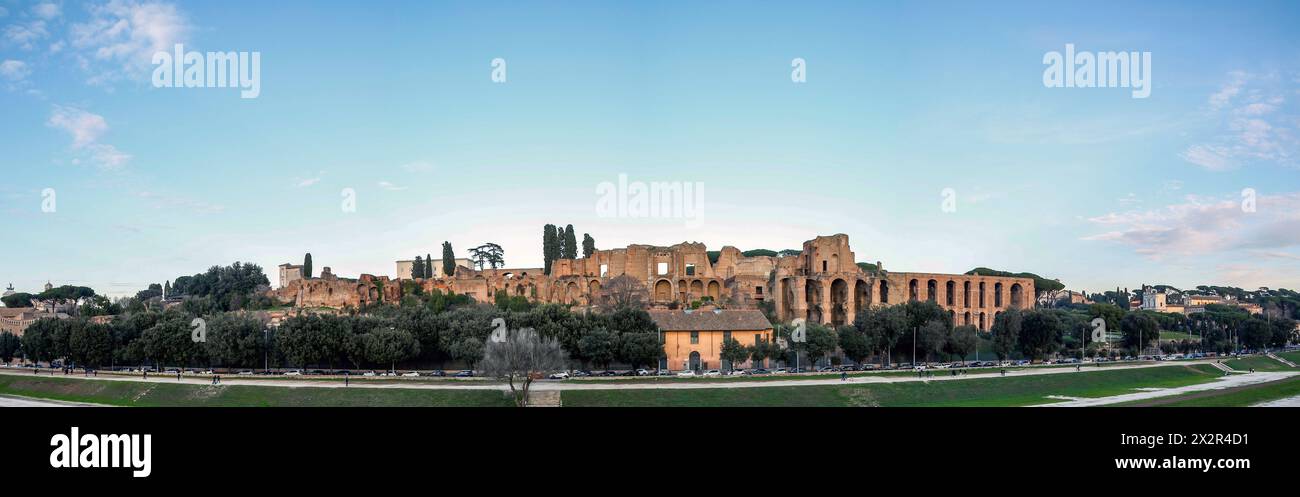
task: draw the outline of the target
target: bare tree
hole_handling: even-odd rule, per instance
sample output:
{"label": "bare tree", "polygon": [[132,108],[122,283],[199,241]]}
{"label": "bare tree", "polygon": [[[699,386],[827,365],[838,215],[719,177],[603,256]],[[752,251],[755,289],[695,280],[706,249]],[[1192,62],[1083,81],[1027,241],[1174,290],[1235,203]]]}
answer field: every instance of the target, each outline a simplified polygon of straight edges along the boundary
{"label": "bare tree", "polygon": [[603,310],[611,311],[626,307],[639,308],[643,307],[649,296],[649,292],[643,283],[631,276],[624,274],[613,278],[601,290],[599,296],[599,305]]}
{"label": "bare tree", "polygon": [[[564,369],[567,365],[567,357],[557,340],[540,337],[536,331],[530,328],[524,328],[508,334],[502,342],[490,341],[486,344],[483,358],[478,365],[486,375],[507,380],[517,406],[526,407],[529,401],[528,396],[530,387],[535,375],[539,376]],[[516,381],[521,384],[516,388]]]}

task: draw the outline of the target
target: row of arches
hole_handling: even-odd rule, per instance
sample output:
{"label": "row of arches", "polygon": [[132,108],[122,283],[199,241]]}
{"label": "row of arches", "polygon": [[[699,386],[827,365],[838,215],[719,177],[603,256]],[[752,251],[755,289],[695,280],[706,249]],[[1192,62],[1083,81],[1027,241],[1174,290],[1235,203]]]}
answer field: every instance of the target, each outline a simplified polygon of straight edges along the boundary
{"label": "row of arches", "polygon": [[[976,299],[972,300],[972,281],[966,281],[962,282],[961,301],[959,306],[957,296],[957,285],[955,281],[949,279],[945,284],[943,304],[949,307],[973,307],[983,308],[988,307],[987,290],[986,282],[978,282],[977,287]],[[996,281],[993,285],[992,308],[1005,308],[1004,294],[1009,296],[1011,308],[1022,308],[1025,303],[1024,289],[1020,283],[1014,283],[1008,288],[1009,292],[1004,292],[1004,284]],[[930,279],[926,281],[925,300],[938,303],[938,280]],[[910,279],[908,283],[908,301],[920,301],[920,279]]]}
{"label": "row of arches", "polygon": [[674,285],[670,279],[659,279],[654,283],[653,292],[653,300],[657,302],[670,302],[675,300],[681,302],[689,302],[709,297],[715,302],[720,300],[722,296],[722,284],[716,280],[703,280],[699,279],[689,280],[681,279]]}

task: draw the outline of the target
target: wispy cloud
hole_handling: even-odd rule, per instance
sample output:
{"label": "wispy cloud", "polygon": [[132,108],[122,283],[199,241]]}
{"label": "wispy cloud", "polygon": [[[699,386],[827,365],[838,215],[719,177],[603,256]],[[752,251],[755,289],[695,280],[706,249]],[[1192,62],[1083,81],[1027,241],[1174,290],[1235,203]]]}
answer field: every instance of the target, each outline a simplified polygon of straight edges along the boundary
{"label": "wispy cloud", "polygon": [[167,210],[173,210],[182,209],[204,214],[210,214],[223,212],[226,208],[222,205],[209,203],[201,200],[185,196],[147,191],[136,192],[136,196],[151,203],[152,207],[156,209]]}
{"label": "wispy cloud", "polygon": [[71,147],[79,155],[87,157],[99,168],[109,170],[119,169],[131,159],[130,155],[122,152],[112,145],[99,142],[99,138],[110,129],[103,116],[73,107],[55,105],[50,117],[47,121],[47,125],[67,132],[73,139]]}
{"label": "wispy cloud", "polygon": [[60,5],[50,2],[42,2],[33,6],[31,10],[34,15],[42,19],[50,20],[59,17],[61,14],[61,9]]}
{"label": "wispy cloud", "polygon": [[315,176],[307,178],[295,178],[294,183],[294,188],[305,188],[310,187],[320,182],[325,172],[321,171],[316,174]]}
{"label": "wispy cloud", "polygon": [[1212,115],[1219,123],[1219,130],[1207,141],[1190,145],[1180,156],[1186,161],[1210,171],[1226,171],[1236,169],[1250,162],[1268,162],[1290,167],[1300,167],[1300,114],[1288,107],[1286,94],[1292,87],[1276,74],[1260,75],[1237,71],[1229,74],[1227,83],[1210,96],[1207,103]]}
{"label": "wispy cloud", "polygon": [[400,166],[404,171],[414,173],[433,171],[434,167],[431,163],[424,161],[417,161],[404,164]]}
{"label": "wispy cloud", "polygon": [[30,68],[24,61],[9,59],[0,62],[0,76],[12,82],[17,82],[25,79],[31,72]]}
{"label": "wispy cloud", "polygon": [[408,187],[399,186],[392,183],[388,181],[379,181],[378,186],[386,190],[391,191],[397,191],[406,190]]}
{"label": "wispy cloud", "polygon": [[1135,252],[1156,259],[1220,255],[1248,250],[1266,250],[1279,253],[1286,249],[1300,247],[1300,192],[1258,196],[1254,213],[1243,209],[1240,199],[1233,197],[1212,198],[1189,196],[1181,203],[1150,210],[1136,210],[1119,213],[1113,212],[1090,218],[1089,222],[1108,231],[1084,237],[1083,240],[1114,242],[1132,247]]}
{"label": "wispy cloud", "polygon": [[116,80],[144,73],[150,67],[153,54],[159,51],[168,51],[177,43],[183,43],[191,28],[184,14],[172,4],[163,2],[123,0],[112,0],[106,3],[89,7],[90,20],[71,25],[69,38],[71,46],[77,51],[76,57],[82,69],[89,74],[88,84],[107,84]]}

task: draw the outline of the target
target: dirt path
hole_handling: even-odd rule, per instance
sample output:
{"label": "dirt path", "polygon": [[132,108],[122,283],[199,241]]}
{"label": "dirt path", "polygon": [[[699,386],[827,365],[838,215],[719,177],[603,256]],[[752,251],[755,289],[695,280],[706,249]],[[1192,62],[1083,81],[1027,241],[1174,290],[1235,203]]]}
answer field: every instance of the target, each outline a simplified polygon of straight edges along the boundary
{"label": "dirt path", "polygon": [[1236,390],[1261,387],[1265,384],[1294,376],[1300,373],[1290,372],[1256,372],[1258,373],[1237,374],[1217,379],[1211,382],[1166,389],[1148,390],[1133,393],[1107,397],[1074,399],[1069,401],[1043,405],[1040,407],[1090,407],[1146,400],[1150,401],[1133,405],[1142,406],[1154,406],[1191,399],[1217,395]]}

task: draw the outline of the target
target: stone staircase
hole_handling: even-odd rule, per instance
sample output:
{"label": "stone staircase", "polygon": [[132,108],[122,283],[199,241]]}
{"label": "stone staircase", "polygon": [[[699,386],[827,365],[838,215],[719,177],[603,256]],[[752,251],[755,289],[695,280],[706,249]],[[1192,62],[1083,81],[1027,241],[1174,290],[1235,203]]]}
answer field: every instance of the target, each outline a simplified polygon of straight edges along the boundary
{"label": "stone staircase", "polygon": [[1278,361],[1288,366],[1289,367],[1294,368],[1298,367],[1296,364],[1269,351],[1266,355],[1270,358]]}
{"label": "stone staircase", "polygon": [[528,399],[528,407],[562,407],[561,392],[557,390],[539,391],[530,389]]}
{"label": "stone staircase", "polygon": [[1236,372],[1235,370],[1225,364],[1216,361],[1209,363],[1216,368],[1228,373]]}

